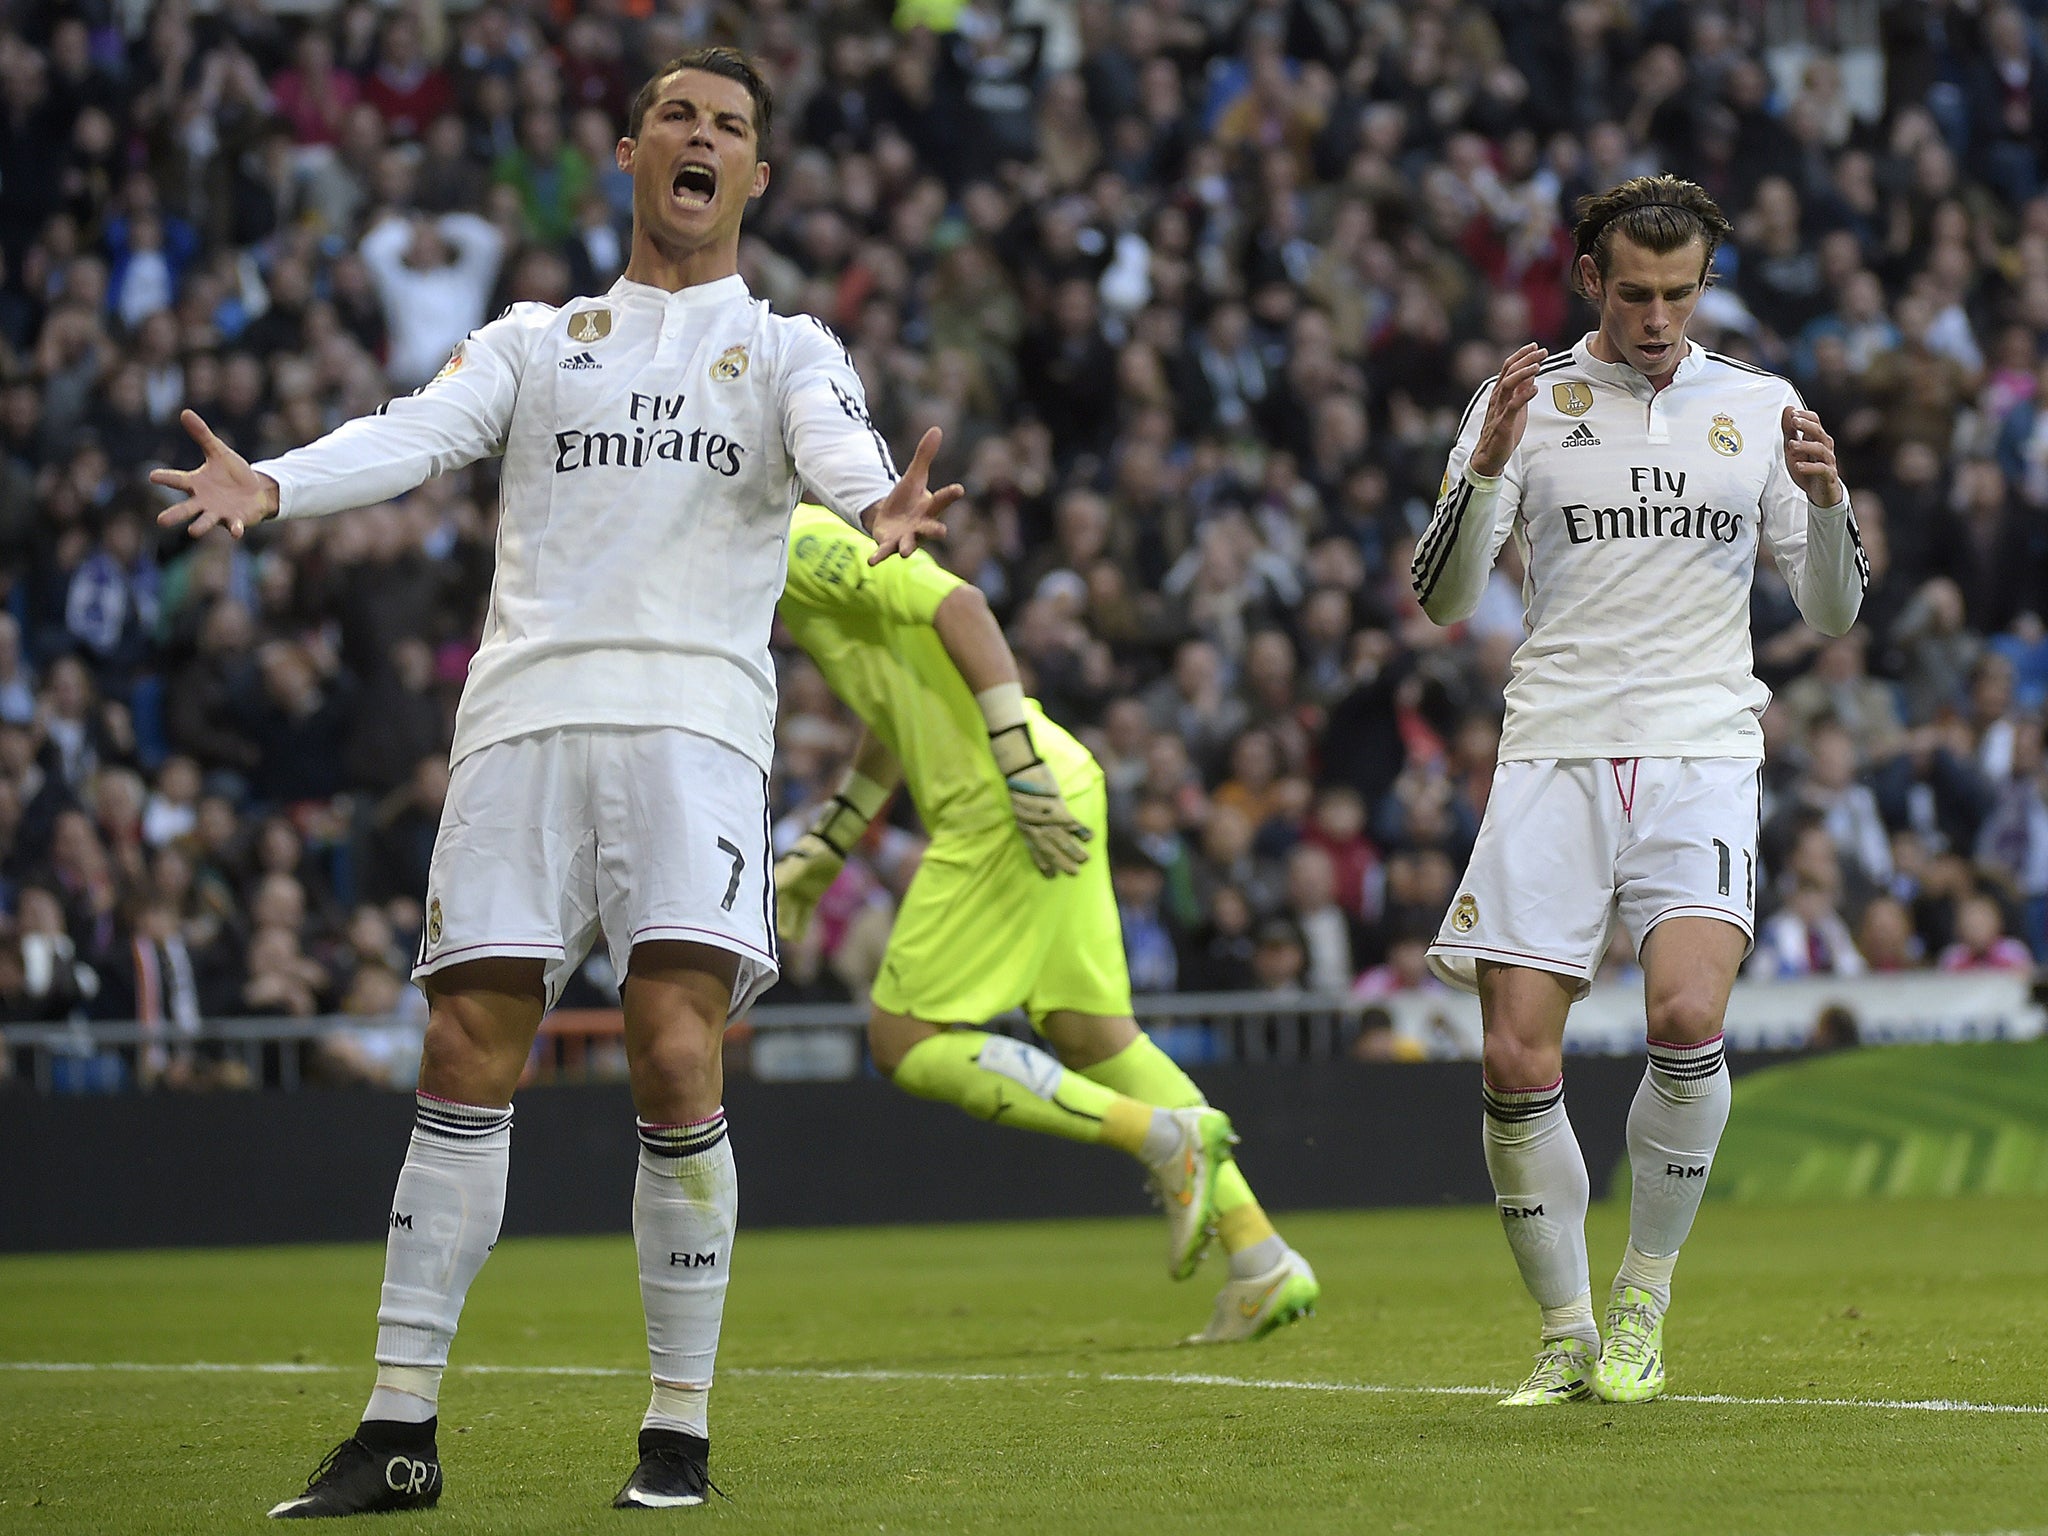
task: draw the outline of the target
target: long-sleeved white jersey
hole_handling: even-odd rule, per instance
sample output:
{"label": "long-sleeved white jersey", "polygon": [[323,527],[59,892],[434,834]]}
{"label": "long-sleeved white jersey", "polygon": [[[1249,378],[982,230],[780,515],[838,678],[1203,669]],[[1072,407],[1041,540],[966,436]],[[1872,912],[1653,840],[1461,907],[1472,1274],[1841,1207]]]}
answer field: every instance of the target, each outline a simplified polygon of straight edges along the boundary
{"label": "long-sleeved white jersey", "polygon": [[681,727],[729,744],[767,770],[772,754],[776,691],[768,646],[791,513],[801,489],[851,520],[891,491],[897,471],[867,415],[862,384],[841,342],[815,319],[777,316],[735,276],[673,293],[622,279],[606,294],[561,307],[522,303],[467,337],[432,382],[311,444],[255,466],[278,481],[281,517],[315,516],[387,500],[435,475],[496,453],[504,456],[497,566],[484,632],[457,710],[454,760],[492,743],[559,726]]}
{"label": "long-sleeved white jersey", "polygon": [[1466,411],[1434,515],[1416,549],[1411,576],[1425,611],[1438,623],[1452,624],[1473,612],[1502,544],[1513,533],[1523,558],[1528,635],[1514,657],[1499,757],[1504,760],[1616,757],[1762,757],[1760,714],[1770,694],[1753,673],[1748,604],[1759,538],[1767,544],[1809,624],[1830,635],[1852,627],[1869,572],[1849,505],[1814,509],[1786,466],[1780,413],[1799,398],[1784,379],[1691,345],[1662,391],[1634,369],[1592,357],[1587,339],[1541,366],[1522,440],[1495,481],[1467,472],[1496,380],[1487,381]]}

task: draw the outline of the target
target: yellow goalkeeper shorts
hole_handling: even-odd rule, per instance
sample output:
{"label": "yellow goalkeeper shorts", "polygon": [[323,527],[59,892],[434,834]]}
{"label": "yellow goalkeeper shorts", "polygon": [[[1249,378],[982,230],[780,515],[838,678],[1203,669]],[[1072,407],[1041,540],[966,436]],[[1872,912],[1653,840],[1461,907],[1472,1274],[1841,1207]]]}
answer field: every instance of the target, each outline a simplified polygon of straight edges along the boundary
{"label": "yellow goalkeeper shorts", "polygon": [[1020,1005],[1035,1023],[1051,1012],[1063,1010],[1116,1018],[1131,1013],[1131,991],[1109,866],[1104,780],[1091,758],[1083,774],[1057,774],[1070,809],[1092,831],[1088,860],[1076,875],[1047,878],[1037,872],[1022,838],[1009,820],[966,832],[942,831],[929,844],[897,917],[871,997],[878,1009],[943,1025],[979,1024]]}

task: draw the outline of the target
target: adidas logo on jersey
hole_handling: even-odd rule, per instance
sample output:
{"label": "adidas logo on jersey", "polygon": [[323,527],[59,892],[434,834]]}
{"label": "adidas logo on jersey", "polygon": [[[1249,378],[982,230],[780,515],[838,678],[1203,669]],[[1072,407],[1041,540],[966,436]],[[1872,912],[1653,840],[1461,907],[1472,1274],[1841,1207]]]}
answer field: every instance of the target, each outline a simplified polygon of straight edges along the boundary
{"label": "adidas logo on jersey", "polygon": [[594,359],[590,353],[586,351],[560,361],[559,367],[564,370],[579,371],[600,369],[602,365]]}
{"label": "adidas logo on jersey", "polygon": [[1568,448],[1578,446],[1599,446],[1601,442],[1586,423],[1581,422],[1575,428],[1561,443],[1561,447]]}

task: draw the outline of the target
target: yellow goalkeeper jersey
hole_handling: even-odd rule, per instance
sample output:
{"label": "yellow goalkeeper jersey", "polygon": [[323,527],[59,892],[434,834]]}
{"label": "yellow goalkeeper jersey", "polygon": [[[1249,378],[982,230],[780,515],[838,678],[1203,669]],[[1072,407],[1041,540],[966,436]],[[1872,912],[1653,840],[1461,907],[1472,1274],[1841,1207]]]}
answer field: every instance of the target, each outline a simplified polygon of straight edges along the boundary
{"label": "yellow goalkeeper jersey", "polygon": [[[968,830],[1004,823],[1011,817],[1007,788],[990,750],[981,710],[931,624],[940,603],[963,582],[923,552],[869,566],[876,544],[866,535],[821,506],[801,504],[794,511],[788,547],[788,575],[777,610],[796,642],[814,659],[832,689],[895,754],[920,815],[934,836],[945,830]],[[1065,790],[1100,771],[1084,747],[1045,716],[1035,701],[1027,701],[1027,715],[1036,747]]]}

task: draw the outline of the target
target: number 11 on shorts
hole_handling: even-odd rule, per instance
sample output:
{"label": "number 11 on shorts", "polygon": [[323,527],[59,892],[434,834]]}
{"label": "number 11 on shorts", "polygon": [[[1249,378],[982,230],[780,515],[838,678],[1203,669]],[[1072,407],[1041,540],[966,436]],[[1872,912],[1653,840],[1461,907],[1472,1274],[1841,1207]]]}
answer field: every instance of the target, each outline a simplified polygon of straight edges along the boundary
{"label": "number 11 on shorts", "polygon": [[[1728,896],[1731,891],[1732,857],[1729,845],[1717,838],[1711,841],[1717,853],[1718,869],[1717,891],[1721,896]],[[1754,862],[1752,853],[1744,851],[1745,877],[1745,906],[1751,911],[1754,907]]]}

